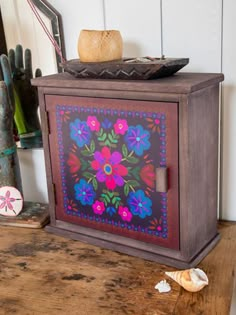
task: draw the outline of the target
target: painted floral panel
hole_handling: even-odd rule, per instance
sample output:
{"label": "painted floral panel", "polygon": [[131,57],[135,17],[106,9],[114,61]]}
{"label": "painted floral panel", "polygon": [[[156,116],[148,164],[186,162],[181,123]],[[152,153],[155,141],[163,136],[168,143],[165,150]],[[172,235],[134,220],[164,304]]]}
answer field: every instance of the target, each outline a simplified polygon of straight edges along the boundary
{"label": "painted floral panel", "polygon": [[167,208],[167,194],[155,192],[156,182],[155,168],[166,165],[166,114],[159,112],[141,112],[95,108],[79,106],[70,106],[56,105],[56,111],[58,142],[62,186],[63,190],[64,210],[68,217],[73,216],[87,222],[94,222],[98,229],[105,226],[113,227],[113,233],[122,234],[122,231],[133,231],[143,235],[145,241],[145,235],[166,239],[168,235]]}

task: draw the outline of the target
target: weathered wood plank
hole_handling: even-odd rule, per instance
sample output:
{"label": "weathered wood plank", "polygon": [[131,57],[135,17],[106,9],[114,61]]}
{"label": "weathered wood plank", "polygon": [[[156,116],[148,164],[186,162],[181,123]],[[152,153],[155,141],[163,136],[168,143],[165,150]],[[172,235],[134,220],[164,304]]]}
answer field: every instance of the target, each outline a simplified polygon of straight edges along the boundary
{"label": "weathered wood plank", "polygon": [[199,268],[202,268],[208,276],[209,280],[209,286],[205,287],[203,290],[196,294],[187,292],[182,289],[180,290],[180,294],[175,307],[173,314],[186,314],[191,315],[206,314],[227,315],[229,314],[232,295],[234,280],[234,270],[236,263],[236,257],[235,253],[236,247],[236,225],[231,225],[228,223],[222,223],[220,226],[220,231],[222,238],[216,248],[199,264]]}
{"label": "weathered wood plank", "polygon": [[[55,235],[48,234],[43,230],[36,230],[1,227],[0,232],[0,290],[1,294],[0,303],[1,314],[21,314],[28,315],[37,314],[108,315],[123,315],[132,314],[136,315],[193,314],[228,314],[232,294],[233,278],[232,271],[236,261],[235,253],[236,245],[236,225],[222,223],[220,227],[222,239],[212,252],[203,260],[200,266],[208,274],[210,284],[198,293],[189,293],[181,288],[164,274],[170,267],[121,254],[76,241],[69,240]],[[154,289],[155,283],[167,278],[173,289],[170,293],[161,294]]]}

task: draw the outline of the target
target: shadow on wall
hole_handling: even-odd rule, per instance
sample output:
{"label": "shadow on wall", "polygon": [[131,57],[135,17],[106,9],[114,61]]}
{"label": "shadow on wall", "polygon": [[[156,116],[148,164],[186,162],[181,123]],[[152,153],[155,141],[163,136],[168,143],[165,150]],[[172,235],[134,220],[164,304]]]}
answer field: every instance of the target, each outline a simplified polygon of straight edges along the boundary
{"label": "shadow on wall", "polygon": [[18,151],[18,156],[20,164],[21,173],[23,190],[24,198],[25,201],[32,201],[37,202],[48,203],[48,198],[46,177],[44,155],[44,151],[40,148],[38,149],[26,149],[28,150],[20,149]]}

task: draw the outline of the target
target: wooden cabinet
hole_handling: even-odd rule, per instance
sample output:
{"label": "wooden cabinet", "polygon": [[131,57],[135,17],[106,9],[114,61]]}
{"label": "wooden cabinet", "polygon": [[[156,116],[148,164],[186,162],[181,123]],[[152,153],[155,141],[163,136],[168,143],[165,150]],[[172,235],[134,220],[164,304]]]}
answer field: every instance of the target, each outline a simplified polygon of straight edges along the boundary
{"label": "wooden cabinet", "polygon": [[45,228],[49,231],[104,247],[183,268],[196,265],[213,247],[219,238],[217,231],[218,124],[219,104],[219,82],[223,80],[223,74],[179,74],[165,79],[148,81],[78,80],[65,73],[31,80],[33,84],[38,86],[42,123],[50,207],[51,224]]}

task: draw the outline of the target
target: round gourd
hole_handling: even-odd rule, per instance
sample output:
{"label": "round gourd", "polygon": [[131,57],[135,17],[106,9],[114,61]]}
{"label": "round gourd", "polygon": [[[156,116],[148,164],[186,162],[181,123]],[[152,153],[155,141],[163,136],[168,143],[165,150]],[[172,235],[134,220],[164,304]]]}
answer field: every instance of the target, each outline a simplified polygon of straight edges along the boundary
{"label": "round gourd", "polygon": [[78,51],[79,57],[81,62],[102,62],[122,59],[123,47],[123,41],[120,32],[116,30],[105,30],[101,31],[97,30],[81,30],[80,35],[78,41]]}

